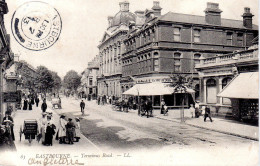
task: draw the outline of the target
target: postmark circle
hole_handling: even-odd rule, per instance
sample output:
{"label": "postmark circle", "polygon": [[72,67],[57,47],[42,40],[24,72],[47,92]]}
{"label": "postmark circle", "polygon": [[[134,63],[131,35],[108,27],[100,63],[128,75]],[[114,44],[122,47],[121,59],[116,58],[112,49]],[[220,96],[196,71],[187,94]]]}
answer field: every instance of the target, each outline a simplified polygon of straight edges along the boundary
{"label": "postmark circle", "polygon": [[22,46],[30,50],[37,51],[43,50],[48,48],[52,46],[59,38],[61,32],[62,26],[62,21],[60,16],[57,10],[48,4],[44,2],[36,1],[31,1],[33,2],[28,2],[20,6],[14,13],[12,18],[11,25],[12,33],[17,42]]}

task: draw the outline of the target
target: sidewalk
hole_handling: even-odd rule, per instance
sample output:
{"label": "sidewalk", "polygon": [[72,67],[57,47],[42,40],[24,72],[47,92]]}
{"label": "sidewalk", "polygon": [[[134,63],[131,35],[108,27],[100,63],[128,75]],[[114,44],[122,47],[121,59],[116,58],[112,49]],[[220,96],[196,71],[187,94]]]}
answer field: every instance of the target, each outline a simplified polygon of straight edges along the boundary
{"label": "sidewalk", "polygon": [[[189,112],[190,111],[186,109],[185,108],[184,113],[185,124],[196,127],[205,129],[222,133],[241,137],[258,141],[259,139],[258,134],[259,136],[259,130],[258,126],[254,126],[246,124],[244,124],[234,120],[222,119],[223,118],[212,117],[213,122],[210,122],[209,118],[205,123],[204,119],[201,115],[199,118],[191,118],[191,116]],[[160,114],[160,110],[154,110],[154,117],[161,119],[177,122],[181,122],[180,115],[180,110],[169,110],[169,115],[167,116],[162,115],[164,114]]]}
{"label": "sidewalk", "polygon": [[[26,119],[35,119],[38,121],[42,115],[41,116],[42,110],[41,112],[40,105],[42,104],[40,101],[39,107],[34,106],[33,104],[33,109],[32,111],[26,110],[17,110],[17,111],[14,115],[14,125],[15,143],[14,141],[17,151],[17,155],[20,160],[15,162],[20,163],[27,164],[29,163],[22,163],[28,161],[26,159],[31,158],[36,158],[34,157],[38,155],[49,154],[71,154],[71,156],[77,159],[80,155],[81,153],[90,152],[99,152],[99,148],[98,150],[84,135],[80,134],[80,138],[79,142],[76,142],[72,145],[64,144],[60,144],[56,139],[55,141],[56,133],[55,134],[53,140],[53,146],[46,146],[42,145],[41,141],[38,143],[36,139],[32,139],[31,145],[27,139],[26,141],[24,134],[22,134],[21,142],[19,133],[20,131],[20,127],[23,126],[25,118]],[[48,108],[47,110],[49,110],[53,112],[53,117],[54,123],[58,129],[59,116],[55,111],[55,110],[50,109],[51,105],[49,102],[47,102]],[[25,156],[25,160],[24,159],[23,161],[21,156]],[[57,133],[57,128],[56,131]]]}

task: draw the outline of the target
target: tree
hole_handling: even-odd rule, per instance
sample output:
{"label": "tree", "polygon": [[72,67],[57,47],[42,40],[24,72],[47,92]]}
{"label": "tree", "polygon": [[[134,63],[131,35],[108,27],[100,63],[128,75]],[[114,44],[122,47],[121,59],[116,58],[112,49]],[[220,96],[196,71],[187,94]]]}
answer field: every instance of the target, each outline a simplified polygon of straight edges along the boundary
{"label": "tree", "polygon": [[53,87],[54,85],[54,81],[52,77],[52,73],[44,66],[38,66],[36,70],[37,75],[36,79],[37,78],[35,82],[37,88],[41,90],[40,91],[45,93],[46,95],[46,92],[50,91]]}
{"label": "tree", "polygon": [[72,91],[76,91],[79,86],[81,82],[81,78],[76,71],[72,70],[70,70],[70,71],[66,73],[65,78],[64,76],[63,84],[65,88],[70,90]]}
{"label": "tree", "polygon": [[192,86],[193,78],[189,76],[180,74],[174,74],[169,77],[172,79],[172,83],[171,86],[174,87],[174,93],[181,93],[182,99],[181,97],[182,104],[181,111],[180,109],[181,122],[184,122],[184,105],[185,95],[187,92],[187,88]]}
{"label": "tree", "polygon": [[57,72],[55,72],[51,71],[51,73],[53,81],[53,88],[52,86],[53,91],[59,92],[57,91],[59,91],[61,87],[61,83],[62,81],[60,77],[58,76]]}

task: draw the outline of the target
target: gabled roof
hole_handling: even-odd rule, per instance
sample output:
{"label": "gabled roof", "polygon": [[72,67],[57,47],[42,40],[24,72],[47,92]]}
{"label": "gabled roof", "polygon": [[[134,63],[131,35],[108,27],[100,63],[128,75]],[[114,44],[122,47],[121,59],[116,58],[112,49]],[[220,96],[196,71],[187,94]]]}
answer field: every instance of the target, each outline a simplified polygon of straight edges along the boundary
{"label": "gabled roof", "polygon": [[[177,13],[169,12],[159,18],[158,20],[167,21],[175,22],[186,23],[196,24],[209,25],[213,25],[211,24],[206,23],[205,18],[205,16],[191,15],[187,14],[183,14]],[[225,27],[238,28],[247,29],[247,28],[243,26],[243,21],[237,20],[227,19],[221,18],[221,25],[218,26],[222,26]],[[253,25],[253,30],[258,30],[258,26],[257,25]],[[215,25],[213,26],[217,26],[219,25]]]}

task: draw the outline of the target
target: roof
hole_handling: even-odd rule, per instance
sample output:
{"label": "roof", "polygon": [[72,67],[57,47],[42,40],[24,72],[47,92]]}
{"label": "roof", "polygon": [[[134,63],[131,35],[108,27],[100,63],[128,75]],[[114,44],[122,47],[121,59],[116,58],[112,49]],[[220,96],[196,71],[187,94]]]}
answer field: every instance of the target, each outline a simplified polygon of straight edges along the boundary
{"label": "roof", "polygon": [[134,21],[134,23],[136,18],[135,14],[132,13],[128,11],[121,11],[119,12],[114,16],[112,20],[112,24],[111,27],[115,26],[119,26],[120,24],[124,24],[128,25],[129,21]]}
{"label": "roof", "polygon": [[[169,12],[159,18],[159,20],[175,22],[187,23],[196,24],[209,25],[213,25],[211,24],[206,23],[205,18],[205,16],[191,15],[187,14],[183,14],[177,13]],[[221,18],[221,25],[219,26],[227,27],[238,28],[247,29],[247,28],[243,26],[243,21],[237,20],[227,19]],[[257,25],[253,25],[253,30],[258,30],[258,26]],[[214,26],[216,26],[215,24]]]}
{"label": "roof", "polygon": [[240,74],[231,81],[217,96],[229,98],[233,98],[250,99],[258,99],[259,97],[259,90],[258,86],[259,80],[259,73],[257,72],[249,72],[247,73],[242,73]]}

